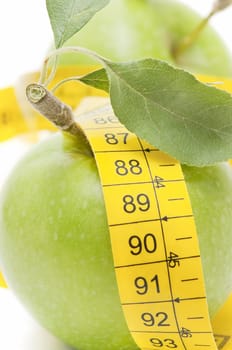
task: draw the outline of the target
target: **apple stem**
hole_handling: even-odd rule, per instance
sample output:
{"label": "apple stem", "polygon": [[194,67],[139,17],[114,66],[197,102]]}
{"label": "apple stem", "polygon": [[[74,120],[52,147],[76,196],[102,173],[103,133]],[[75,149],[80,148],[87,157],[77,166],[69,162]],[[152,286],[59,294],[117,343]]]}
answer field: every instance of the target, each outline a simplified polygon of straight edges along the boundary
{"label": "apple stem", "polygon": [[44,116],[61,130],[77,137],[82,140],[85,146],[87,145],[88,151],[92,152],[90,146],[86,137],[82,130],[76,122],[72,111],[71,107],[65,104],[61,101],[49,91],[42,85],[38,83],[32,83],[27,86],[26,91],[26,95],[28,99],[31,104],[38,112]]}
{"label": "apple stem", "polygon": [[211,18],[214,14],[213,10],[207,17],[202,20],[199,24],[191,33],[186,36],[174,47],[173,51],[173,55],[176,61],[178,61],[179,57],[196,41],[200,34],[207,24]]}
{"label": "apple stem", "polygon": [[232,0],[216,0],[210,13],[204,18],[202,20],[198,25],[191,33],[186,36],[175,46],[173,50],[173,55],[177,62],[179,58],[192,44],[194,44],[201,33],[202,31],[208,23],[211,18],[217,13],[225,9],[231,5],[232,4]]}

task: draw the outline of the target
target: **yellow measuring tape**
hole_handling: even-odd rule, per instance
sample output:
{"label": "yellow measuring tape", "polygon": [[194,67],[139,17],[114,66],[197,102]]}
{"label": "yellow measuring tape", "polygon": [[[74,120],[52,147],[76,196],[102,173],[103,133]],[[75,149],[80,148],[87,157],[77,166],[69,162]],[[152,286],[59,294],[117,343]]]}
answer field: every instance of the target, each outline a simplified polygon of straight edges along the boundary
{"label": "yellow measuring tape", "polygon": [[[132,335],[139,348],[143,349],[166,348],[189,349],[199,349],[203,348],[216,349],[212,326],[209,318],[199,249],[196,230],[189,197],[180,164],[175,160],[141,140],[122,126],[108,109],[89,113],[89,119],[85,113],[83,118],[78,120],[86,134],[94,152],[101,180],[104,195],[116,275],[121,302],[127,324]],[[228,344],[232,329],[232,319],[229,334],[219,333],[216,338],[219,346],[228,345],[223,349],[232,349]],[[194,279],[194,289],[191,283],[184,283]],[[186,239],[186,227],[188,232],[188,239]],[[215,330],[217,334],[217,321]],[[226,306],[224,311],[228,311]]]}
{"label": "yellow measuring tape", "polygon": [[[104,195],[116,275],[122,307],[129,329],[138,347],[145,350],[158,348],[186,350],[199,349],[215,349],[232,350],[232,295],[216,316],[211,322],[209,317],[196,229],[189,197],[180,164],[175,160],[145,142],[130,132],[121,124],[108,107],[102,107],[102,109],[88,112],[82,117],[78,121],[86,134],[94,152],[101,180]],[[4,127],[15,127],[15,134],[19,133],[20,129],[16,122],[0,123],[2,134],[0,140],[5,138]],[[5,111],[9,110],[6,103],[4,111],[0,106],[0,116]],[[194,279],[194,289],[191,284],[185,282]],[[186,226],[188,230],[188,239],[185,239]],[[229,86],[232,91],[231,81]]]}

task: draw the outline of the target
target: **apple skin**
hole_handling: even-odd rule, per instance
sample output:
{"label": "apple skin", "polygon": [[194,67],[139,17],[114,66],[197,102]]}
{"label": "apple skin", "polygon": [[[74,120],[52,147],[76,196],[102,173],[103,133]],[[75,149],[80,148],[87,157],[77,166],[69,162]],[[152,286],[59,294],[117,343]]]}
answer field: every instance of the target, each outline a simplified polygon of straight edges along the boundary
{"label": "apple skin", "polygon": [[[109,234],[101,186],[94,158],[84,151],[76,138],[58,134],[37,145],[20,161],[7,181],[0,199],[0,263],[10,287],[33,316],[55,335],[74,348],[86,350],[100,350],[137,349],[126,326],[119,299],[113,265]],[[232,172],[229,164],[223,163],[212,167],[199,168],[183,166],[184,173],[192,204],[199,237],[210,313],[212,317],[232,289],[231,256],[232,227],[231,223],[232,201]]]}
{"label": "apple skin", "polygon": [[[218,76],[232,76],[232,65],[231,54],[224,43],[222,39],[210,25],[203,30],[195,43],[190,47],[176,60],[173,55],[173,49],[186,35],[190,34],[201,21],[201,16],[179,1],[171,0],[111,0],[110,4],[96,14],[85,27],[68,41],[64,46],[82,46],[93,50],[107,58],[117,61],[125,61],[150,57],[161,59],[195,73]],[[85,56],[69,53],[60,57],[60,63],[64,65],[81,64],[93,63],[92,59]]]}
{"label": "apple skin", "polygon": [[[94,159],[84,153],[78,141],[70,137],[54,136],[48,141],[35,147],[17,166],[7,181],[0,199],[0,263],[9,286],[38,321],[58,337],[75,348],[86,350],[132,350],[137,348],[128,331],[120,305],[113,266],[108,229],[101,187]],[[165,60],[196,73],[200,73],[225,76],[232,76],[231,57],[225,46],[214,30],[208,27],[204,31],[198,41],[176,62],[171,53],[173,45],[196,26],[200,17],[183,5],[169,0],[153,0],[154,11],[150,10],[151,2],[140,0],[113,0],[109,6],[97,14],[68,45],[78,45],[90,48],[107,57],[117,61],[140,58],[149,56]],[[198,231],[210,312],[212,317],[232,290],[231,261],[231,250],[232,174],[228,164],[221,164],[213,167],[199,168],[183,166]],[[61,57],[61,65],[94,63],[85,57],[68,54]]]}

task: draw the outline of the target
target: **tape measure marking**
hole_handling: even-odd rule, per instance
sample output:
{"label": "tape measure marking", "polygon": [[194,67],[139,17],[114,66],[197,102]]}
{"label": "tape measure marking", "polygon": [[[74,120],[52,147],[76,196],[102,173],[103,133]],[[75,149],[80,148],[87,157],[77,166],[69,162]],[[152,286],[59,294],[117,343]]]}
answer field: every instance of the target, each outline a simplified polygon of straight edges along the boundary
{"label": "tape measure marking", "polygon": [[224,350],[232,350],[232,294],[231,294],[225,303],[221,308],[212,321],[212,324],[215,336],[215,339],[219,350],[223,349]]}
{"label": "tape measure marking", "polygon": [[[122,127],[111,111],[104,107],[97,112],[91,112],[87,113],[90,120],[85,121],[85,130],[89,135],[94,146],[96,158],[100,164],[104,192],[107,187],[110,204],[114,209],[115,201],[111,194],[115,195],[115,199],[122,200],[126,189],[134,187],[133,191],[126,192],[128,197],[124,197],[124,203],[129,211],[136,206],[136,213],[123,213],[123,222],[119,225],[119,215],[112,215],[110,228],[112,245],[115,252],[115,271],[119,282],[122,306],[129,323],[133,326],[141,327],[141,321],[143,329],[132,330],[132,335],[139,346],[144,349],[155,348],[164,348],[191,349],[204,347],[215,349],[210,327],[205,327],[204,315],[208,313],[205,300],[205,291],[195,285],[201,284],[201,263],[199,255],[195,248],[198,243],[195,234],[195,228],[190,203],[185,207],[186,200],[184,179],[178,164],[154,148],[141,141]],[[0,141],[31,130],[31,122],[25,119],[18,105],[13,88],[0,90]],[[218,349],[232,350],[232,294],[213,320],[212,324]],[[76,105],[77,93],[76,87],[72,84],[64,87],[59,91],[59,97],[74,107]],[[209,82],[223,80],[223,84],[215,86],[232,92],[232,81],[228,79],[198,76],[199,80]],[[47,129],[53,129],[50,124],[41,120],[34,112],[33,117],[36,121],[33,125],[34,130]],[[59,69],[57,81],[73,72],[73,67]],[[82,91],[81,96],[97,94],[89,88]],[[3,277],[0,273],[0,286],[7,287]],[[197,274],[190,276],[189,271],[194,271],[197,265]],[[25,77],[25,83],[31,82],[31,78]],[[151,194],[156,197],[154,201],[149,198]],[[119,253],[122,245],[125,249],[123,253]],[[93,135],[99,129],[98,138]],[[126,220],[127,216],[134,218],[130,221]],[[125,177],[127,181],[117,181]],[[156,163],[152,162],[155,154]],[[178,191],[174,192],[179,182]],[[113,149],[116,142],[117,150]],[[135,253],[129,252],[128,247]],[[176,208],[173,215],[172,208]],[[187,208],[184,215],[183,208]],[[88,71],[88,66],[83,69]],[[110,192],[113,187],[115,192]],[[155,211],[152,216],[151,210]]]}
{"label": "tape measure marking", "polygon": [[183,349],[192,349],[202,347],[216,349],[214,338],[208,313],[199,248],[191,206],[181,168],[178,162],[141,140],[122,126],[113,115],[111,109],[104,108],[99,111],[90,113],[78,120],[84,130],[93,149],[101,178],[111,239],[115,270],[122,307],[129,330],[138,346],[142,349],[152,349],[160,347]]}

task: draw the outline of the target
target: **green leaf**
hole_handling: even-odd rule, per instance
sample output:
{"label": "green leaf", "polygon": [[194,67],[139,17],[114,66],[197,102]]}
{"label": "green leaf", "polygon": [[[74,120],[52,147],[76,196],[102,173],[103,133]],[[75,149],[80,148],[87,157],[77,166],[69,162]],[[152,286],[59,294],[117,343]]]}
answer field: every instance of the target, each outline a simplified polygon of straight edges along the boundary
{"label": "green leaf", "polygon": [[117,117],[128,129],[153,145],[177,159],[184,164],[199,166],[209,165],[228,160],[232,155],[232,96],[226,92],[206,85],[200,82],[193,76],[185,71],[175,68],[164,62],[152,59],[143,60],[120,64],[103,60],[110,82],[110,96],[113,109]]}
{"label": "green leaf", "polygon": [[50,0],[46,0],[47,11],[49,15],[52,28],[54,35],[56,49],[60,47],[70,38],[84,26],[94,15],[94,14],[100,10],[108,4],[110,0]]}
{"label": "green leaf", "polygon": [[84,76],[79,79],[79,80],[87,85],[89,85],[102,90],[109,92],[109,80],[105,69],[99,69]]}

